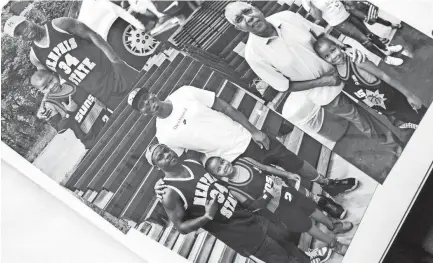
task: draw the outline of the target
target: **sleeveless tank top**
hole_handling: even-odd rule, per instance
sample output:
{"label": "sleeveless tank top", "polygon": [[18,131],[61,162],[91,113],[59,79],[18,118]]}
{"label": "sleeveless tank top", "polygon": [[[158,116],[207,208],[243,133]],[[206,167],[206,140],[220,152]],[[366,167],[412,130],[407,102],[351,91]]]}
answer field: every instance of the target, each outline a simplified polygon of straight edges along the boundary
{"label": "sleeveless tank top", "polygon": [[364,102],[368,106],[380,113],[384,113],[388,114],[393,112],[394,108],[391,101],[396,94],[396,90],[392,87],[378,79],[375,81],[370,83],[365,80],[362,76],[357,68],[355,63],[350,60],[346,58],[346,65],[347,71],[346,76],[339,76],[346,83],[344,90],[346,92],[351,96],[358,100]]}
{"label": "sleeveless tank top", "polygon": [[102,101],[106,101],[112,92],[115,84],[113,67],[111,62],[99,48],[91,42],[78,36],[75,36],[55,27],[50,20],[45,26],[48,33],[48,39],[49,43],[48,47],[41,47],[33,43],[32,48],[38,60],[50,70],[59,74],[64,79],[84,89]]}
{"label": "sleeveless tank top", "polygon": [[[72,129],[77,137],[78,138],[83,141],[91,141],[96,138],[108,120],[112,113],[97,99],[92,95],[80,89],[75,89],[72,95],[72,99],[77,105],[77,110],[74,112],[68,112],[69,116],[67,124],[65,127],[58,127],[62,129]],[[63,102],[68,103],[69,99],[68,98],[58,99],[50,97],[46,100],[55,103],[60,107],[65,108],[58,102]],[[66,86],[70,84],[62,84]]]}
{"label": "sleeveless tank top", "polygon": [[218,180],[207,172],[201,164],[194,160],[185,160],[183,164],[190,174],[190,178],[163,178],[167,187],[177,192],[183,201],[184,207],[186,211],[187,218],[195,218],[204,215],[206,201],[215,198],[218,203],[218,210],[213,220],[209,221],[203,228],[244,256],[255,252],[262,243],[265,238],[265,233],[257,216],[252,213],[241,208],[236,199],[229,193],[229,189],[225,186],[223,182]]}
{"label": "sleeveless tank top", "polygon": [[277,188],[278,195],[272,198],[268,204],[267,209],[274,213],[280,205],[281,197],[282,193],[286,192],[287,187],[285,183],[276,184],[276,181],[282,180],[275,176],[266,174],[266,173],[247,160],[243,158],[238,158],[234,163],[234,165],[243,176],[246,179],[242,182],[235,182],[231,181],[227,183],[230,190],[241,194],[251,200],[255,200],[261,198],[266,191],[273,186]]}

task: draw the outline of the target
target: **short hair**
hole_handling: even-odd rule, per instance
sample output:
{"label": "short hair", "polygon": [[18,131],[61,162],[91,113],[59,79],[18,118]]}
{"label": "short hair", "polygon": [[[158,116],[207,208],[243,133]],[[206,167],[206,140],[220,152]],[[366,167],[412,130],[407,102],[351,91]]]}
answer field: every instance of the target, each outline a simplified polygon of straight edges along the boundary
{"label": "short hair", "polygon": [[208,158],[207,158],[204,165],[204,167],[210,174],[210,170],[209,167],[212,161],[216,158],[218,158],[217,156],[213,156]]}
{"label": "short hair", "polygon": [[313,45],[313,47],[315,51],[318,55],[319,52],[317,51],[326,43],[330,43],[334,45],[338,45],[337,44],[326,36],[327,35],[323,33],[318,36],[316,41]]}
{"label": "short hair", "polygon": [[141,88],[135,95],[132,99],[130,104],[132,108],[138,111],[140,110],[140,103],[143,101],[148,99],[150,94],[145,88]]}
{"label": "short hair", "polygon": [[32,76],[31,79],[31,83],[35,88],[37,82],[52,74],[50,71],[44,69],[40,69],[36,71],[35,71]]}
{"label": "short hair", "polygon": [[238,6],[243,7],[249,7],[256,8],[250,4],[240,1],[236,1],[238,2],[232,2],[228,4],[225,8],[225,12],[224,14],[227,21],[233,25],[237,24],[233,21],[229,19],[229,11],[230,7]]}

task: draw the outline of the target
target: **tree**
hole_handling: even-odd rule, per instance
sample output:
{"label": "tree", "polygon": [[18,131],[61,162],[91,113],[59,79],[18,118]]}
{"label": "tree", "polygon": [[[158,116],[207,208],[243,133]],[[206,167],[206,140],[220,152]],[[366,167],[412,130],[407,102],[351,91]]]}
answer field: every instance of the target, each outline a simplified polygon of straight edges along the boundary
{"label": "tree", "polygon": [[[22,156],[26,156],[28,152],[37,141],[51,128],[47,123],[36,118],[36,113],[39,107],[42,96],[30,83],[30,78],[36,69],[30,62],[28,55],[30,51],[30,44],[3,34],[1,40],[2,49],[1,60],[1,110],[2,140]],[[76,6],[78,1],[33,1],[30,11],[25,16],[37,23],[43,23],[58,17],[64,16],[65,12],[70,10],[71,6]],[[10,4],[2,10],[1,23],[3,28],[7,19],[13,15],[10,12]]]}

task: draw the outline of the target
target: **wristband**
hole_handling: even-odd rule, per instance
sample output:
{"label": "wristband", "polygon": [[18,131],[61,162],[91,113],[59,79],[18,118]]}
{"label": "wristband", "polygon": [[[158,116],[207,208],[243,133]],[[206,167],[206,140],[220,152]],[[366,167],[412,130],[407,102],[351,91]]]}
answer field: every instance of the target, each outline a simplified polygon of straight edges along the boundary
{"label": "wristband", "polygon": [[204,216],[209,219],[212,220],[213,220],[213,217],[212,217],[206,213],[205,214]]}

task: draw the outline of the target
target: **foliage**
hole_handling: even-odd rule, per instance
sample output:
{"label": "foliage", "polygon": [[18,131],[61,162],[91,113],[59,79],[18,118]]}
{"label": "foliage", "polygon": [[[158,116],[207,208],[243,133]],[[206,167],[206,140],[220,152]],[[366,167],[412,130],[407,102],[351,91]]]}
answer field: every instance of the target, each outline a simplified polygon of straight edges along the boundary
{"label": "foliage", "polygon": [[[26,156],[28,152],[41,136],[50,128],[48,124],[36,118],[36,113],[40,103],[42,96],[30,83],[30,77],[36,69],[30,62],[28,55],[30,51],[30,44],[8,36],[2,33],[1,44],[1,108],[1,139],[22,156]],[[34,1],[31,7],[25,16],[37,23],[42,23],[64,15],[65,11],[71,5],[71,1]],[[1,23],[3,28],[6,20],[12,15],[7,7],[2,10]]]}

